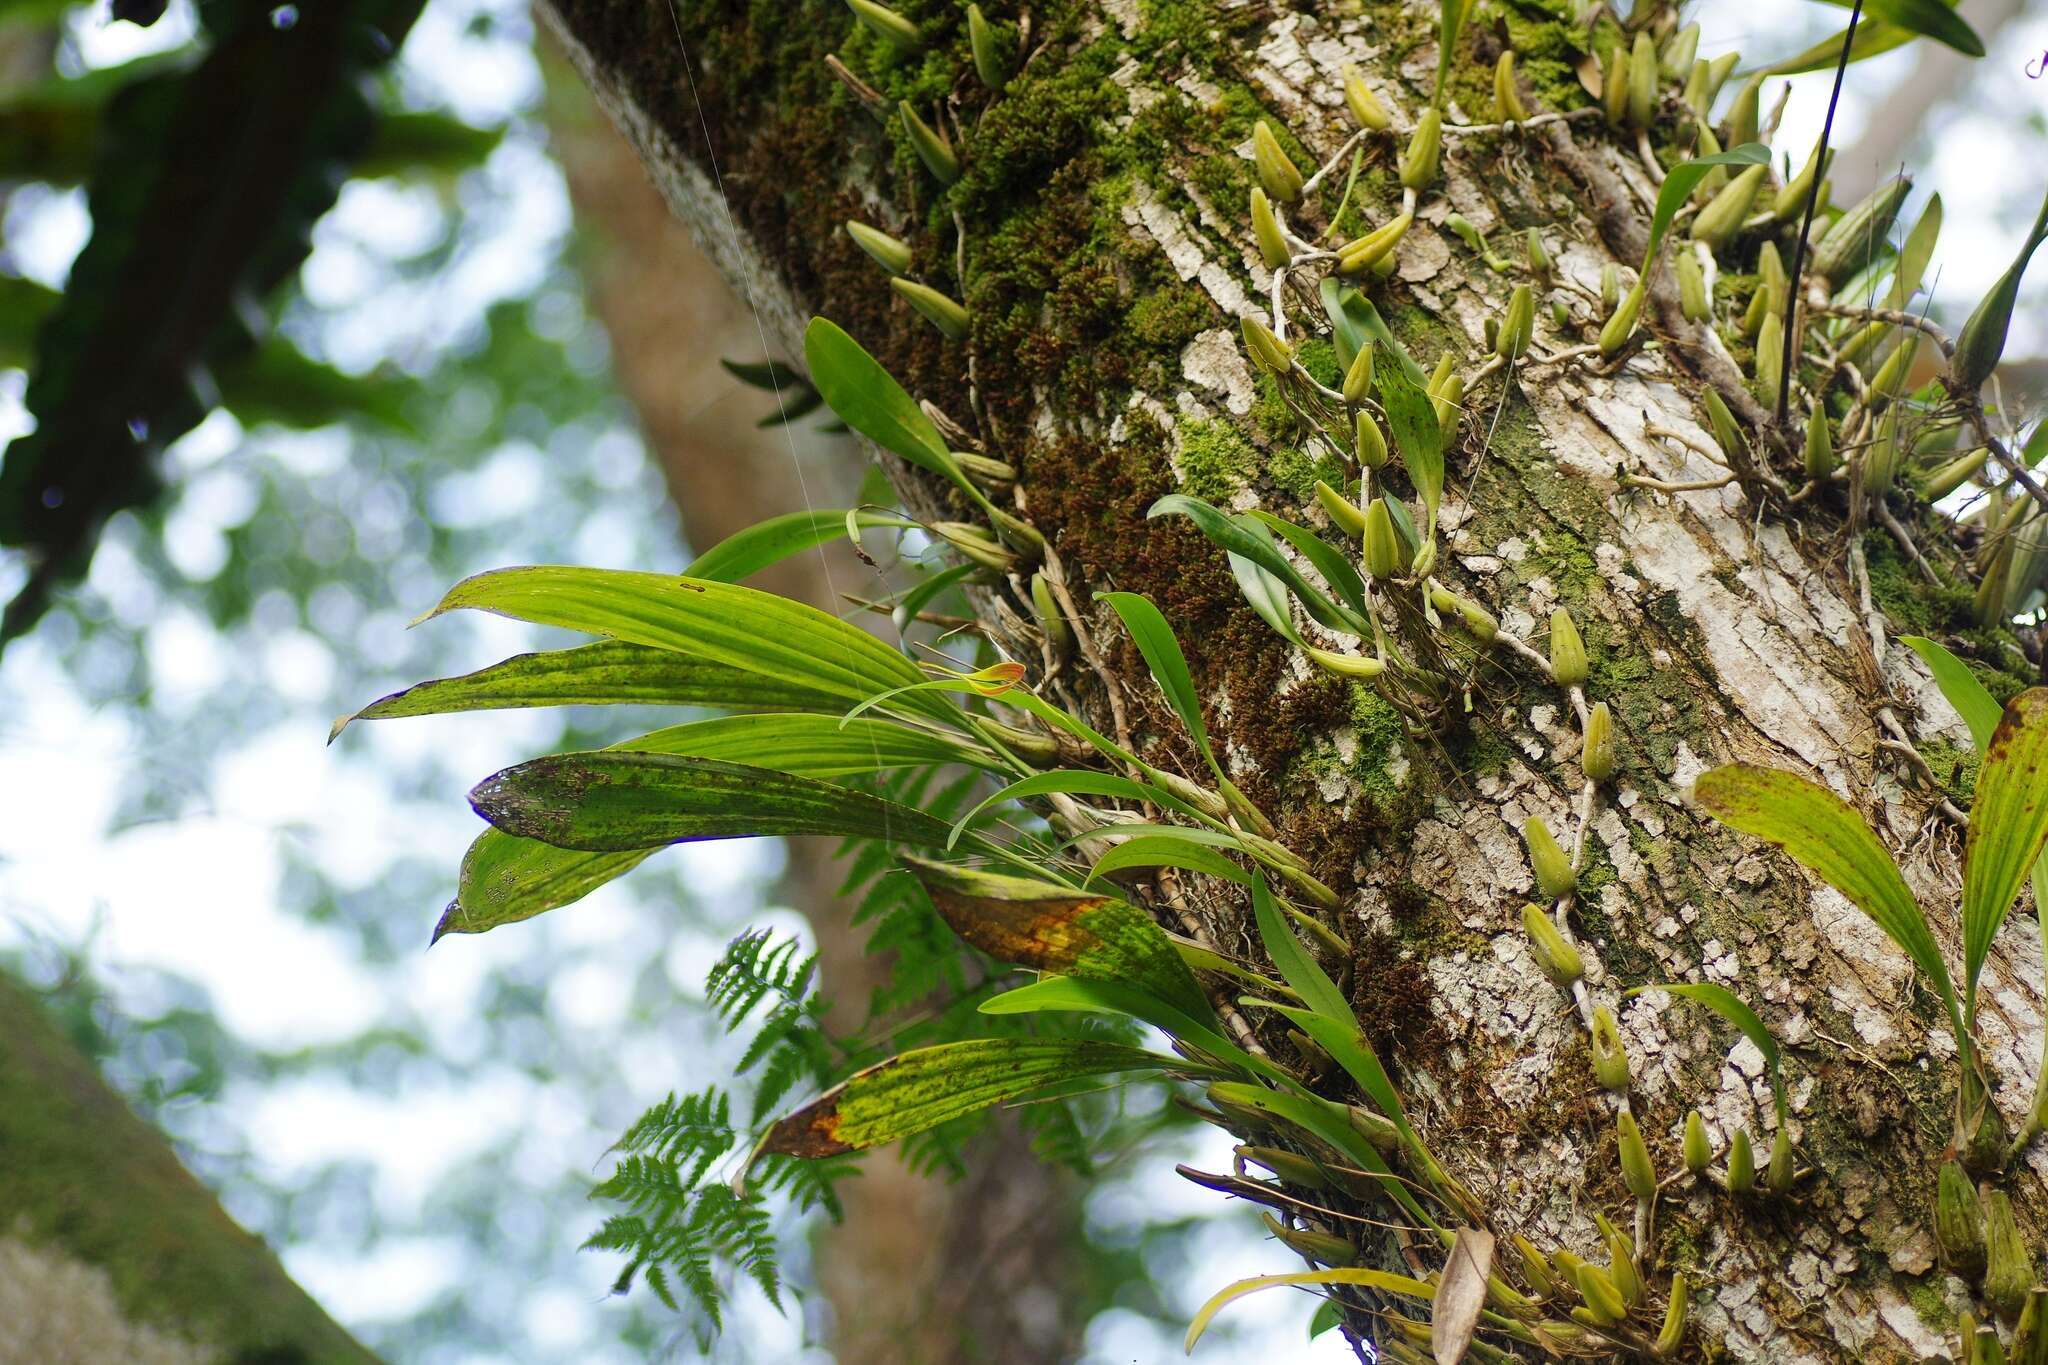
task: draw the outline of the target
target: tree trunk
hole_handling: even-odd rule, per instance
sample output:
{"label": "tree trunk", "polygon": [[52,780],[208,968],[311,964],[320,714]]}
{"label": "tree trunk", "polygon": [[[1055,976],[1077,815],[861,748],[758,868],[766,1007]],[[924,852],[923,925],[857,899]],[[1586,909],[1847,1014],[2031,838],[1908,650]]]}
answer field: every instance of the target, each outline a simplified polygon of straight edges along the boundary
{"label": "tree trunk", "polygon": [[0,1360],[12,1362],[132,1362],[136,1365],[257,1365],[261,1362],[298,1362],[302,1365],[374,1365],[374,1359],[291,1281],[270,1251],[224,1212],[212,1194],[184,1169],[161,1134],[133,1113],[28,991],[0,974]]}
{"label": "tree trunk", "polygon": [[[1682,317],[1666,270],[1643,318],[1661,343],[1616,365],[1553,364],[1476,385],[1451,448],[1438,576],[1494,611],[1503,633],[1531,641],[1559,605],[1582,625],[1592,663],[1586,695],[1613,708],[1620,765],[1582,818],[1575,699],[1515,660],[1480,670],[1434,730],[1414,726],[1367,687],[1321,674],[1246,609],[1219,552],[1179,519],[1145,520],[1147,506],[1174,489],[1322,526],[1311,485],[1342,466],[1311,445],[1239,350],[1238,318],[1266,315],[1268,283],[1246,214],[1252,119],[1269,117],[1322,164],[1351,136],[1339,73],[1356,62],[1404,129],[1434,82],[1435,14],[1374,0],[1327,19],[1260,4],[1119,0],[1035,6],[1021,71],[998,96],[975,83],[956,6],[914,3],[925,53],[899,59],[828,0],[799,5],[542,0],[541,8],[678,215],[754,302],[775,346],[793,357],[808,316],[829,315],[989,452],[1019,467],[1018,508],[1049,538],[1078,603],[1109,587],[1149,594],[1182,639],[1230,775],[1338,896],[1353,1004],[1431,1147],[1478,1196],[1493,1230],[1604,1261],[1591,1214],[1625,1209],[1611,1101],[1591,1075],[1581,1011],[1538,974],[1518,914],[1535,892],[1518,830],[1531,815],[1586,839],[1576,919],[1590,1000],[1614,1010],[1634,1068],[1630,1099],[1660,1171],[1676,1170],[1684,1113],[1699,1108],[1719,1147],[1740,1127],[1768,1152],[1774,1125],[1761,1055],[1712,1014],[1663,994],[1623,995],[1655,981],[1719,981],[1753,1003],[1787,1047],[1792,1136],[1808,1174],[1791,1201],[1740,1200],[1682,1175],[1664,1192],[1644,1258],[1657,1289],[1683,1269],[1701,1350],[1741,1360],[1917,1360],[1946,1354],[1966,1286],[1937,1269],[1928,1223],[1953,1093],[1952,1047],[1936,1007],[1871,922],[1773,852],[1705,821],[1688,800],[1695,775],[1733,758],[1808,772],[1869,815],[1930,907],[1954,905],[1961,832],[1938,811],[1946,796],[1893,746],[1893,723],[1951,777],[1969,739],[1892,627],[1943,635],[1967,629],[1969,582],[1931,517],[1912,531],[1961,588],[1929,585],[1883,531],[1859,534],[1830,495],[1792,508],[1752,484],[1662,493],[1622,479],[1715,480],[1703,391],[1719,390],[1767,455],[1779,440],[1721,344]],[[1601,268],[1641,262],[1653,189],[1635,146],[1594,118],[1502,135],[1453,136],[1388,278],[1371,296],[1425,369],[1447,348],[1471,371],[1520,271],[1490,271],[1444,224],[1454,210],[1516,258],[1523,228],[1538,226],[1564,280],[1571,325],[1537,327],[1548,351],[1590,341]],[[2013,915],[1987,967],[1981,1034],[2003,1109],[2024,1111],[2043,1034],[2039,941],[2029,917]],[[1578,102],[1576,36],[1533,2],[1488,17],[1452,66],[1451,122],[1489,118],[1491,62],[1507,32],[1539,101]],[[1153,762],[1195,776],[1194,755],[1110,617],[1088,615],[1115,698],[1083,668],[1071,682],[1094,724],[1127,722]],[[951,345],[904,306],[839,228],[854,217],[909,240],[919,277],[968,304],[971,338]],[[890,100],[865,107],[860,84],[944,114],[964,170],[943,194],[906,146]],[[1367,137],[1353,201],[1369,226],[1397,211],[1396,137]],[[2037,1145],[2005,1181],[2030,1237],[2048,1221],[2048,1151]],[[1193,899],[1216,942],[1257,961],[1245,907],[1211,887]],[[985,598],[984,623],[1030,660],[1015,582]],[[2008,635],[1974,637],[2008,691],[2035,671]],[[1321,326],[1312,288],[1287,306],[1297,338]],[[940,490],[897,466],[913,507],[945,506]],[[1950,911],[1930,916],[1953,958],[1960,932]],[[1389,1264],[1435,1269],[1412,1245]]]}
{"label": "tree trunk", "polygon": [[[689,545],[699,553],[754,522],[804,506],[853,506],[866,459],[847,437],[820,437],[815,420],[788,432],[754,425],[776,402],[770,394],[740,387],[715,361],[790,354],[757,330],[752,315],[665,207],[630,146],[600,116],[572,75],[550,72],[550,143],[563,167],[582,236],[582,268],[594,310],[612,341],[614,367],[678,509]],[[826,1337],[840,1365],[1034,1364],[1072,1354],[1085,1322],[1074,1276],[1081,1233],[1078,1180],[1036,1160],[1019,1125],[1000,1121],[974,1147],[969,1177],[955,1181],[914,1172],[891,1151],[880,1153],[844,1191],[846,1220],[822,1230],[814,1252],[818,1281],[832,1310]],[[887,981],[887,961],[867,951],[868,929],[851,924],[837,900],[844,873],[829,839],[789,839],[781,894],[815,926],[831,1028],[848,1035],[869,1026],[869,999]],[[842,594],[876,592],[875,575],[843,543],[773,564],[749,582],[832,612],[847,610]]]}

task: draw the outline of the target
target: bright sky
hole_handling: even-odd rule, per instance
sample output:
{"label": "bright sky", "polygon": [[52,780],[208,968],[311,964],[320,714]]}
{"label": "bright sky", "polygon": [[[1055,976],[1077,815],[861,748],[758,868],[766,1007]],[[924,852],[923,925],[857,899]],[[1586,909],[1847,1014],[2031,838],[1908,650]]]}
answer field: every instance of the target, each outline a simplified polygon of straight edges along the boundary
{"label": "bright sky", "polygon": [[[477,827],[455,787],[421,799],[393,779],[431,762],[481,776],[555,742],[551,719],[514,713],[366,726],[326,748],[334,692],[365,700],[405,677],[337,678],[334,651],[297,623],[273,633],[253,664],[289,710],[188,776],[195,800],[169,820],[120,827],[124,782],[149,759],[125,710],[83,703],[46,635],[16,645],[0,663],[0,792],[11,794],[0,830],[0,947],[33,934],[92,945],[102,970],[168,969],[202,983],[231,1031],[270,1048],[340,1042],[396,1018],[422,1029],[435,1052],[471,1063],[463,1086],[361,1083],[333,1076],[227,1096],[193,1131],[232,1131],[253,1152],[260,1181],[289,1188],[340,1156],[364,1163],[367,1197],[405,1234],[368,1243],[337,1234],[286,1245],[289,1269],[346,1323],[399,1325],[460,1284],[500,1302],[528,1346],[509,1357],[527,1361],[629,1361],[606,1290],[612,1262],[563,1247],[546,1284],[494,1284],[455,1224],[436,1231],[434,1192],[506,1133],[520,1134],[509,1192],[533,1197],[595,1167],[600,1152],[641,1107],[692,1081],[709,1034],[633,1026],[623,985],[652,967],[679,999],[694,998],[721,943],[758,911],[779,856],[772,843],[720,843],[672,851],[636,874],[637,894],[609,887],[568,913],[384,963],[364,960],[355,933],[310,921],[289,902],[293,859],[308,859],[341,888],[367,886],[399,859],[420,858],[451,873]],[[449,344],[494,300],[529,293],[555,256],[570,219],[559,177],[531,141],[513,141],[485,171],[509,204],[441,277],[396,290],[379,260],[416,251],[437,236],[442,210],[429,190],[356,183],[321,227],[302,281],[333,361],[351,369]],[[2017,128],[2012,101],[2039,112],[2048,88],[2023,76],[2024,55],[2048,50],[2048,21],[2037,17],[1993,45],[1977,101],[1937,125],[1959,131],[1931,179],[1947,203],[1939,289],[1959,317],[2004,266],[2039,194],[2040,147]],[[237,462],[265,458],[314,474],[350,457],[342,432],[247,436],[219,414],[170,452],[181,492],[166,534],[172,564],[197,582],[220,569],[222,530],[249,517],[250,487]],[[476,5],[434,0],[402,54],[407,92],[485,123],[531,105],[538,85],[518,4],[484,4],[501,26],[483,41],[467,31]],[[95,560],[90,585],[144,633],[156,707],[195,706],[225,669],[246,665],[195,612],[167,601],[116,535]],[[538,979],[561,1047],[623,1055],[638,1088],[596,1097],[568,1092],[500,1054],[484,1013],[494,981]],[[544,452],[508,443],[482,472],[444,480],[429,514],[504,529],[493,565],[530,559],[552,486]],[[9,256],[33,277],[58,284],[89,230],[79,194],[18,196],[6,223]],[[621,496],[572,541],[578,562],[634,566],[678,560],[670,510],[653,498]],[[1184,1309],[1235,1276],[1299,1267],[1261,1242],[1240,1212],[1203,1233],[1198,1263],[1171,1273]],[[1307,1301],[1269,1294],[1232,1311],[1252,1331],[1207,1358],[1349,1360],[1333,1339],[1302,1349]],[[1103,1187],[1091,1211],[1102,1227],[1216,1211],[1216,1201],[1159,1165]],[[155,32],[87,21],[73,35],[84,62],[99,67],[181,40],[192,22],[182,2]],[[730,1358],[801,1360],[799,1325],[744,1294]],[[1818,36],[1841,12],[1813,6],[1787,12],[1783,30],[1729,35],[1709,11],[1706,50],[1787,51]],[[1178,1350],[1136,1315],[1110,1313],[1091,1332],[1090,1361],[1157,1360]],[[533,645],[539,632],[487,617],[423,627],[466,636],[466,657],[478,664]],[[1910,59],[1900,53],[1856,69],[1836,125],[1847,136]],[[1819,129],[1826,77],[1798,81],[1777,145],[1800,160]],[[587,457],[620,489],[648,487],[636,439],[623,429],[595,444]],[[404,611],[367,615],[334,608],[373,658],[404,659]],[[0,375],[0,439],[25,429],[19,374]],[[273,1211],[226,1172],[212,1171],[243,1218],[260,1227]],[[1227,1169],[1227,1142],[1203,1133],[1183,1159]],[[2048,349],[2038,309],[2015,328],[2014,351]],[[405,610],[427,607],[441,584],[423,584]],[[435,907],[419,904],[421,944]]]}

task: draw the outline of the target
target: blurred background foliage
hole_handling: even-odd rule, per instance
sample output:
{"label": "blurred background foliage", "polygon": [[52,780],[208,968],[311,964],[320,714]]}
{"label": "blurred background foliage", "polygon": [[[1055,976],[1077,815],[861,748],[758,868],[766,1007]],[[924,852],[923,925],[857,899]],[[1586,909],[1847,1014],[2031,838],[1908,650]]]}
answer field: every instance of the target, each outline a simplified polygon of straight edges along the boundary
{"label": "blurred background foliage", "polygon": [[[738,1051],[702,1003],[703,973],[743,924],[808,934],[781,885],[782,850],[767,841],[679,849],[560,916],[423,951],[474,825],[460,796],[482,774],[543,749],[594,746],[657,721],[578,709],[360,727],[323,749],[330,720],[385,691],[559,640],[493,617],[406,625],[462,575],[517,562],[680,568],[690,556],[580,274],[606,249],[578,232],[549,142],[597,118],[579,89],[543,79],[528,16],[514,4],[435,1],[416,18],[371,5],[406,43],[361,45],[371,123],[308,172],[323,192],[284,205],[241,262],[214,262],[236,284],[152,389],[120,356],[79,358],[147,310],[122,288],[176,258],[177,231],[138,232],[152,194],[188,200],[136,148],[202,173],[207,151],[119,113],[141,88],[163,109],[238,33],[291,35],[310,19],[293,7],[177,4],[147,29],[84,6],[0,4],[0,440],[0,490],[18,510],[0,539],[41,552],[0,556],[0,598],[30,592],[0,664],[0,789],[34,796],[0,834],[0,963],[41,990],[66,1029],[314,1295],[373,1348],[403,1361],[643,1359],[692,1346],[689,1324],[645,1294],[608,1298],[615,1258],[576,1252],[605,1212],[587,1199],[617,1133],[663,1093],[712,1080]],[[1110,1169],[1152,1167],[1152,1186],[1103,1182],[1068,1253],[1093,1292],[1069,1309],[1114,1356],[1163,1345],[1188,1305],[1153,1288],[1210,1259],[1199,1193],[1156,1189],[1161,1114],[1142,1098],[1106,1152]],[[735,434],[734,459],[800,460],[823,486],[852,448],[818,431],[751,433],[770,401],[719,370],[709,346],[685,354],[688,419]],[[744,1289],[717,1359],[815,1359],[831,1326],[812,1293],[783,1315]],[[47,375],[115,396],[81,417]],[[808,1230],[791,1227],[784,1268],[805,1288]],[[716,341],[757,360],[753,326],[728,321]],[[48,537],[35,511],[87,509]]]}
{"label": "blurred background foliage", "polygon": [[[689,1345],[687,1325],[647,1296],[607,1297],[615,1264],[575,1250],[602,1216],[586,1199],[611,1139],[664,1092],[702,1083],[733,1050],[701,1001],[704,971],[745,923],[805,934],[772,841],[679,848],[564,914],[423,952],[473,825],[460,796],[482,774],[543,749],[602,744],[638,720],[571,709],[368,726],[323,749],[328,722],[384,691],[545,643],[543,632],[471,615],[405,628],[454,579],[511,562],[678,569],[690,558],[669,493],[689,481],[649,456],[669,436],[646,394],[669,392],[673,425],[728,440],[701,485],[794,469],[821,488],[844,482],[849,452],[817,427],[749,435],[768,403],[712,363],[761,358],[751,319],[707,280],[717,331],[667,322],[690,342],[658,356],[615,306],[598,326],[606,248],[576,216],[626,212],[549,153],[596,117],[579,92],[543,75],[527,14],[511,0],[337,3],[332,9],[180,0],[147,29],[60,0],[0,0],[0,441],[0,598],[22,600],[0,668],[0,952],[241,1220],[278,1247],[293,1275],[374,1348],[402,1361],[632,1361]],[[1996,167],[2040,162],[2048,88],[2017,73],[2048,48],[2048,19],[2014,0],[1965,4],[2006,78],[1970,84],[1912,48],[1857,68],[1838,122],[1852,131],[1836,174],[1877,176],[1909,157],[1947,202],[1958,262],[1983,261],[1983,277],[1940,282],[1936,310],[1959,322],[1999,268],[2035,191]],[[1267,1268],[1245,1218],[1172,1179],[1153,1148],[1199,1149],[1137,1099],[1112,1134],[1068,1252],[1082,1268],[1087,1360],[1163,1358],[1201,1287]],[[299,144],[297,191],[273,196],[259,232],[214,241],[207,272],[166,276],[162,261],[189,258],[211,143],[178,127],[235,131],[221,105],[192,95],[203,62],[256,61],[311,23],[344,24],[347,71],[268,87],[280,118],[322,96]],[[744,1289],[718,1359],[827,1359],[816,1294],[784,1316]],[[1790,52],[1822,35],[1831,12],[1807,6],[1775,16],[1702,14],[1712,51]],[[163,313],[185,288],[197,324],[124,354],[122,319]],[[1279,1302],[1239,1320],[1248,1340],[1295,1351],[1305,1309]],[[1801,86],[1779,143],[1809,146],[1825,99]],[[2038,297],[2016,325],[2009,355],[2048,354],[2048,314]],[[784,1265],[804,1285],[808,1235],[792,1228]],[[1933,87],[1934,114],[1907,127],[1886,122]]]}

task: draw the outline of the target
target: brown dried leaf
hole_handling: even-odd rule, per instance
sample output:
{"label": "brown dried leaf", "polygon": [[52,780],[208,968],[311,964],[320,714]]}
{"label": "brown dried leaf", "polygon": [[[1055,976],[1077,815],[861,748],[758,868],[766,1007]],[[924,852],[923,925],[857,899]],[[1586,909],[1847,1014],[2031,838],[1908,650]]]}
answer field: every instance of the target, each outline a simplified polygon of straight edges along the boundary
{"label": "brown dried leaf", "polygon": [[1455,1230],[1455,1241],[1432,1302],[1432,1340],[1436,1365],[1460,1365],[1471,1344],[1487,1294],[1495,1241],[1490,1232],[1462,1226]]}

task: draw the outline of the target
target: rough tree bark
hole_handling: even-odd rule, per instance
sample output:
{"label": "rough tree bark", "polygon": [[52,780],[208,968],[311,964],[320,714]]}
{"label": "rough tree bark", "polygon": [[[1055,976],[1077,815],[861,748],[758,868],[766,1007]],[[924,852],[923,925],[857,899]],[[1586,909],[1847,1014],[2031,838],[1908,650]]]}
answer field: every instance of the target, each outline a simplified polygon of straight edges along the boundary
{"label": "rough tree bark", "polygon": [[[1529,815],[1574,828],[1579,730],[1562,692],[1513,667],[1482,674],[1462,720],[1417,736],[1367,689],[1320,676],[1244,609],[1217,551],[1176,521],[1145,521],[1146,506],[1175,487],[1322,525],[1308,487],[1324,468],[1239,354],[1236,319],[1264,312],[1266,283],[1245,211],[1251,118],[1271,117],[1320,164],[1348,138],[1339,71],[1355,61],[1405,126],[1435,78],[1435,7],[1374,1],[1315,12],[1224,0],[1101,0],[1034,6],[1022,72],[993,99],[966,77],[964,24],[952,3],[900,4],[923,25],[926,54],[899,60],[858,29],[838,2],[543,0],[540,8],[681,217],[730,277],[743,281],[789,359],[809,314],[829,315],[1020,473],[1020,507],[1056,546],[1079,599],[1108,586],[1152,595],[1185,643],[1233,776],[1341,897],[1354,1004],[1435,1151],[1483,1198],[1494,1229],[1596,1256],[1593,1210],[1624,1208],[1611,1125],[1574,1010],[1537,972],[1516,916],[1533,887],[1517,831]],[[1968,588],[1925,584],[1882,531],[1853,537],[1838,506],[1749,496],[1736,486],[1670,493],[1623,486],[1623,473],[1676,482],[1717,478],[1699,394],[1714,384],[1749,425],[1762,418],[1729,357],[1680,316],[1667,271],[1646,319],[1663,344],[1614,369],[1550,366],[1510,389],[1495,374],[1467,397],[1444,510],[1444,573],[1525,639],[1561,604],[1588,630],[1592,696],[1615,709],[1621,768],[1592,811],[1579,913],[1593,996],[1615,1007],[1635,1067],[1633,1101],[1660,1169],[1675,1169],[1681,1116],[1698,1106],[1719,1141],[1741,1126],[1767,1147],[1773,1124],[1761,1056],[1702,1010],[1626,988],[1667,979],[1719,981],[1757,1005],[1789,1049],[1793,1137],[1812,1174],[1793,1205],[1746,1203],[1682,1182],[1665,1194],[1647,1259],[1656,1277],[1687,1271],[1702,1351],[1748,1361],[1913,1360],[1945,1356],[1963,1286],[1940,1272],[1926,1225],[1952,1097],[1952,1043],[1900,954],[1846,902],[1770,852],[1704,821],[1686,795],[1698,772],[1731,758],[1799,769],[1824,781],[1876,822],[1929,906],[1954,906],[1960,835],[1936,813],[1946,793],[1884,743],[1886,707],[1950,779],[1968,739],[1917,663],[1886,637],[1895,626],[1954,636],[1968,627]],[[1376,299],[1424,368],[1447,347],[1472,366],[1515,278],[1487,270],[1442,225],[1454,210],[1497,240],[1540,226],[1563,277],[1590,292],[1605,264],[1641,261],[1650,188],[1635,149],[1592,120],[1504,137],[1456,137]],[[1578,103],[1573,35],[1542,0],[1491,6],[1453,65],[1452,121],[1484,121],[1491,59],[1509,36],[1540,100]],[[2040,945],[2029,916],[2013,915],[1988,966],[1983,1041],[2008,1115],[2025,1107],[2043,1031]],[[970,342],[950,346],[900,303],[837,228],[853,216],[911,240],[918,272],[971,308]],[[963,144],[963,178],[942,197],[860,83],[946,111]],[[1094,618],[1133,725],[1156,761],[1195,771],[1134,650]],[[1356,193],[1371,224],[1394,211],[1394,139],[1369,139]],[[2007,1181],[2030,1236],[2048,1224],[2048,1150],[2037,1144]],[[2012,689],[2036,671],[2007,635],[1961,641]],[[1218,941],[1257,960],[1243,907],[1222,896],[1199,904]],[[984,622],[1026,656],[1013,592],[988,595]],[[1870,604],[1846,573],[1854,545],[1872,562]],[[1919,544],[1951,572],[1954,547],[1927,523]],[[1080,700],[1106,728],[1111,700],[1082,675]],[[899,485],[918,507],[944,498],[900,467]],[[1935,913],[1936,932],[1955,954],[1955,916]],[[837,53],[858,80],[841,84],[825,66]],[[1310,294],[1292,308],[1297,327],[1318,316]]]}
{"label": "rough tree bark", "polygon": [[[742,388],[714,361],[758,358],[766,342],[748,309],[669,211],[631,148],[602,117],[571,73],[554,69],[549,75],[548,128],[581,229],[580,263],[594,311],[612,341],[614,368],[677,507],[688,543],[699,551],[766,517],[805,506],[851,506],[857,499],[865,460],[850,439],[818,436],[814,420],[790,436],[754,424],[774,403],[769,394]],[[948,1362],[1030,1365],[1071,1355],[1085,1326],[1074,1276],[1081,1228],[1076,1177],[1034,1160],[1026,1133],[1002,1121],[975,1145],[969,1175],[957,1182],[914,1172],[892,1152],[879,1153],[845,1189],[846,1220],[821,1230],[814,1251],[819,1284],[832,1310],[826,1337],[840,1365],[944,1365]],[[781,894],[813,923],[824,990],[833,1002],[828,1026],[850,1035],[868,1026],[868,1000],[887,980],[887,962],[867,952],[867,928],[850,924],[837,895],[844,877],[832,840],[789,838]],[[781,561],[749,581],[835,613],[847,609],[842,594],[874,594],[883,586],[843,543]]]}
{"label": "rough tree bark", "polygon": [[0,1360],[12,1362],[132,1362],[139,1365],[374,1365],[375,1359],[290,1280],[269,1249],[226,1214],[212,1194],[184,1169],[161,1134],[134,1114],[24,988],[0,974]]}

